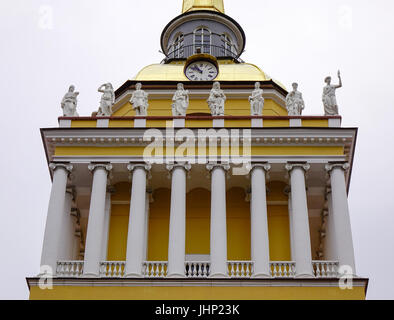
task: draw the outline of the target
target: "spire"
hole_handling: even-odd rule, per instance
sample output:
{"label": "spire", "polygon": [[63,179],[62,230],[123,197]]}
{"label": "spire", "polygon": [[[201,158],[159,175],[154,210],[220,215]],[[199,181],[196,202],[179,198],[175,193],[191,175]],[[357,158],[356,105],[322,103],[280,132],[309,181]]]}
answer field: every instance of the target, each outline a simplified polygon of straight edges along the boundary
{"label": "spire", "polygon": [[183,0],[183,4],[182,13],[199,10],[209,10],[224,13],[224,5],[223,0]]}

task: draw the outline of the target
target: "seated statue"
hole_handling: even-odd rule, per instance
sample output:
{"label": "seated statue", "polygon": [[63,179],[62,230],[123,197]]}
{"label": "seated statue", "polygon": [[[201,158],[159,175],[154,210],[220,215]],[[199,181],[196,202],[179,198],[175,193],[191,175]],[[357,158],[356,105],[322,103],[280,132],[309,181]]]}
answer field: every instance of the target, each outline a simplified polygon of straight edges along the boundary
{"label": "seated statue", "polygon": [[260,82],[256,82],[255,86],[255,90],[253,91],[251,96],[249,97],[249,101],[251,105],[251,115],[254,116],[261,116],[263,112],[264,104],[265,101],[263,97],[263,91],[260,87]]}
{"label": "seated statue", "polygon": [[77,98],[79,94],[79,92],[75,92],[75,86],[71,85],[68,92],[67,92],[62,100],[61,105],[62,110],[63,108],[63,116],[68,117],[79,117],[79,115],[76,110],[77,108]]}
{"label": "seated statue", "polygon": [[212,116],[223,116],[225,108],[224,107],[226,99],[226,97],[223,90],[221,90],[219,82],[215,82],[212,89],[210,93],[209,99],[207,100]]}

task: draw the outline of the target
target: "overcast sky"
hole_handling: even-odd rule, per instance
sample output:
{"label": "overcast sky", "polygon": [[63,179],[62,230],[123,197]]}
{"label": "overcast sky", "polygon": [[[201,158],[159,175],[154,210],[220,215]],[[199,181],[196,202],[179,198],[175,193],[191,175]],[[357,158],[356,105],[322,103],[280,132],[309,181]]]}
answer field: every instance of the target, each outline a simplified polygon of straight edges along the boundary
{"label": "overcast sky", "polygon": [[[39,129],[57,126],[57,117],[61,115],[60,102],[70,84],[75,84],[80,93],[78,110],[81,115],[89,115],[98,108],[100,96],[96,89],[104,82],[111,82],[117,88],[148,64],[159,63],[163,57],[160,53],[160,35],[165,25],[181,11],[181,0],[0,0],[0,79],[1,115],[0,200],[0,299],[28,299],[28,292],[25,277],[38,275],[41,250],[51,184]],[[324,114],[321,99],[324,78],[330,74],[337,83],[336,72],[341,69],[344,85],[337,95],[344,126],[360,127],[349,199],[358,276],[370,277],[368,299],[394,299],[394,256],[393,137],[394,101],[393,96],[394,58],[394,2],[390,0],[296,0],[225,0],[226,13],[238,21],[244,29],[247,37],[246,50],[242,57],[246,61],[258,65],[272,77],[290,87],[292,82],[297,81],[306,101],[305,115]]]}

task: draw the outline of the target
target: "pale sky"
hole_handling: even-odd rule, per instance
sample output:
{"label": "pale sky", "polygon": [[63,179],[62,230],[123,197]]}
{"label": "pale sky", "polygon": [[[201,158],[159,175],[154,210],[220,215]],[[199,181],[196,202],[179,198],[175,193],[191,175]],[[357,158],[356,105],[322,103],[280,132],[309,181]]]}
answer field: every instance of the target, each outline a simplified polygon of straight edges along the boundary
{"label": "pale sky", "polygon": [[[58,126],[57,117],[61,115],[60,102],[70,84],[75,84],[80,94],[78,112],[86,117],[98,108],[100,96],[96,89],[103,83],[111,81],[116,89],[146,65],[160,62],[164,56],[160,52],[160,35],[166,24],[181,12],[182,0],[0,0],[0,88],[1,106],[0,127],[2,139],[0,202],[0,273],[2,277],[0,285],[0,299],[28,299],[28,289],[24,278],[38,274],[51,183],[39,129]],[[359,128],[359,133],[349,197],[357,271],[358,275],[370,278],[368,299],[394,299],[394,273],[390,271],[394,263],[394,199],[392,195],[393,171],[393,130],[394,108],[393,98],[394,76],[394,2],[390,0],[330,0],[225,0],[226,13],[239,22],[247,35],[246,51],[242,56],[243,60],[257,65],[288,88],[296,80],[306,102],[305,115],[323,115],[321,96],[325,76],[332,75],[335,83],[337,70],[341,69],[344,87],[336,92],[344,126]]]}

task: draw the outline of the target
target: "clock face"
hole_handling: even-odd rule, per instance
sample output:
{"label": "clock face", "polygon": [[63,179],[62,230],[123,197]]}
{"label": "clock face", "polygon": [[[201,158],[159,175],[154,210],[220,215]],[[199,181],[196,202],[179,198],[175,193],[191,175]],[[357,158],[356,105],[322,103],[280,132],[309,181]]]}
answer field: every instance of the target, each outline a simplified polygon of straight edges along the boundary
{"label": "clock face", "polygon": [[210,62],[206,61],[197,61],[192,63],[186,68],[186,69],[185,73],[188,79],[194,81],[210,81],[215,79],[218,75],[218,70],[214,64]]}

